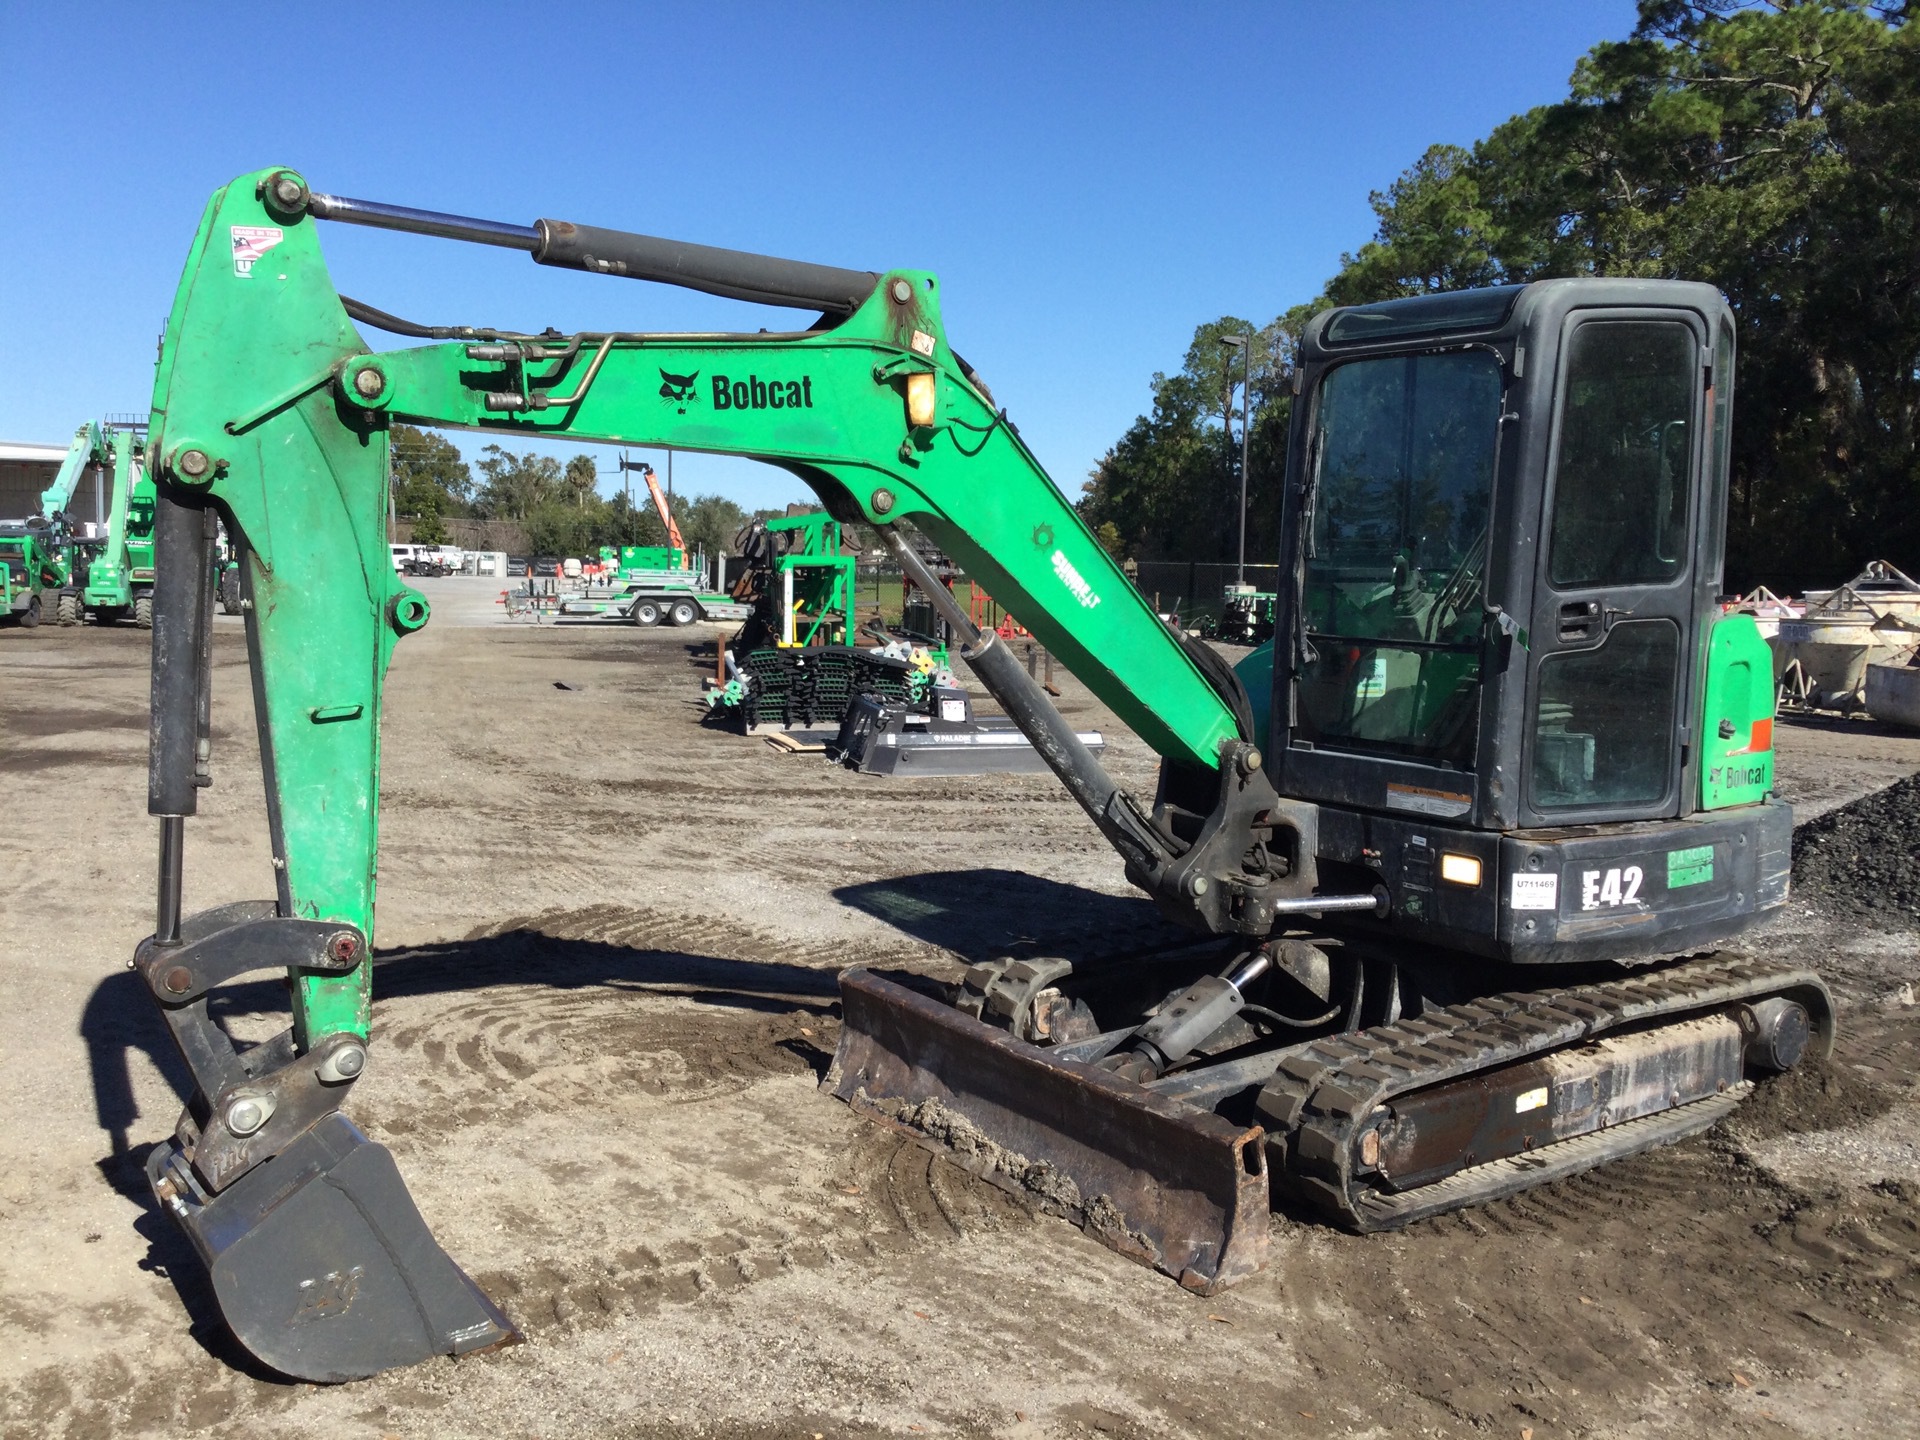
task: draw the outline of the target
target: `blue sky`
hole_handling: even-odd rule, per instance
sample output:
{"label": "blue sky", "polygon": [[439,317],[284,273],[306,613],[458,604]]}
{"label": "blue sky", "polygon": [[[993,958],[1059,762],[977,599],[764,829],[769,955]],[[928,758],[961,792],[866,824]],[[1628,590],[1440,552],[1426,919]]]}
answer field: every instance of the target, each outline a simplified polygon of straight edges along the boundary
{"label": "blue sky", "polygon": [[[1148,402],[1151,373],[1177,368],[1195,324],[1231,312],[1260,323],[1307,297],[1374,228],[1367,201],[1433,142],[1470,143],[1513,112],[1561,97],[1578,56],[1633,26],[1631,0],[1482,0],[1478,3],[1064,4],[401,4],[376,5],[0,5],[0,185],[10,222],[0,229],[0,310],[11,357],[0,392],[0,438],[61,441],[85,418],[149,406],[155,340],[206,195],[235,175],[275,163],[299,167],[318,190],[528,224],[545,216],[861,268],[912,266],[940,274],[948,328],[1067,494]],[[605,329],[786,328],[793,316],[662,287],[541,268],[519,253],[328,225],[322,237],[340,291],[426,323]],[[750,506],[804,498],[792,477],[747,462],[682,455],[675,490],[719,490]]]}

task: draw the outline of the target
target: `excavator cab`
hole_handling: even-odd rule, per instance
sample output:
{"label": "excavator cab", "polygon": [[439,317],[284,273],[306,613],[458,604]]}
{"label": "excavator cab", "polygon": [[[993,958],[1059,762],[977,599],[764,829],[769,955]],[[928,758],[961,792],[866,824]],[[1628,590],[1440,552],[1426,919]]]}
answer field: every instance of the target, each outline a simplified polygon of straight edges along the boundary
{"label": "excavator cab", "polygon": [[1772,798],[1771,705],[1755,687],[1768,672],[1765,646],[1749,618],[1720,614],[1734,329],[1725,299],[1706,284],[1566,278],[1351,307],[1318,316],[1302,339],[1285,498],[1283,589],[1264,727],[1276,789],[1316,805],[1322,887],[1384,886],[1393,898],[1386,916],[1341,918],[1344,928],[1522,964],[1675,953],[1734,933],[1786,898],[1791,812]]}

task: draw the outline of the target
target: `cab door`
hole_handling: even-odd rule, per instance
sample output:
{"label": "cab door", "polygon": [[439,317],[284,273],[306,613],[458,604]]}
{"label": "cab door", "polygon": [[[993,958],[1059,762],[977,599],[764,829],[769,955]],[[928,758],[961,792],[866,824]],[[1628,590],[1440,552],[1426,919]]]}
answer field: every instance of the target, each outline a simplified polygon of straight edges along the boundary
{"label": "cab door", "polygon": [[1532,825],[1662,818],[1681,814],[1686,736],[1690,733],[1699,512],[1697,501],[1704,423],[1704,323],[1690,311],[1647,309],[1575,311],[1564,324],[1555,394],[1555,418],[1541,518],[1530,655],[1525,807]]}

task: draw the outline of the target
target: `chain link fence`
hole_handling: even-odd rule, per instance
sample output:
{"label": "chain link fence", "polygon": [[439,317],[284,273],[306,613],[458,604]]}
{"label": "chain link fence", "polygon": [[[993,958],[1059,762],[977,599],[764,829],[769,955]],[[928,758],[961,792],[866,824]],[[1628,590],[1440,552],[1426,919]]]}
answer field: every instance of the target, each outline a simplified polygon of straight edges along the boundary
{"label": "chain link fence", "polygon": [[[1138,563],[1135,584],[1160,613],[1177,614],[1184,625],[1192,627],[1207,619],[1219,620],[1226,586],[1236,581],[1238,568],[1233,562],[1149,561]],[[1245,582],[1259,592],[1274,593],[1278,587],[1281,566],[1273,563],[1259,564],[1250,563],[1245,566]]]}

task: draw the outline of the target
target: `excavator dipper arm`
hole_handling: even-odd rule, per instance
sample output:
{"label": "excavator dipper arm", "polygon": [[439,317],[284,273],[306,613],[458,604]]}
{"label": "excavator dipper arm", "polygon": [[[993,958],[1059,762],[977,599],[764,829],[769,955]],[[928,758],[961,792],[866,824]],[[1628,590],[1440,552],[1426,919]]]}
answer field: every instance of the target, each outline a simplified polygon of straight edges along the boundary
{"label": "excavator dipper arm", "polygon": [[[922,528],[1214,805],[1142,807],[1113,784],[1007,652],[959,618],[971,664],[1125,858],[1129,876],[1198,929],[1265,936],[1280,913],[1374,900],[1315,898],[1310,828],[1267,785],[1230,677],[1164,625],[1106,554],[945,337],[936,278],[918,271],[853,272],[551,222],[524,228],[313,194],[295,172],[274,169],[236,179],[208,203],[171,311],[156,378],[147,458],[158,487],[150,810],[162,823],[157,927],[135,960],[171,1024],[198,1085],[173,1141],[149,1165],[155,1192],[199,1246],[235,1335],[269,1365],[307,1379],[337,1379],[511,1339],[512,1327],[433,1242],[387,1155],[337,1113],[368,1060],[382,677],[396,642],[428,623],[429,603],[394,574],[385,533],[389,425],[411,423],[748,456],[790,470],[844,520]],[[471,329],[405,332],[458,338],[373,354],[351,318],[397,323],[335,293],[320,252],[317,217],[527,249],[539,261],[823,312],[810,328],[780,334],[516,333]],[[185,825],[209,776],[208,686],[213,586],[210,548],[222,520],[239,555],[276,886],[273,899],[186,915],[180,881]],[[293,1024],[276,1042],[239,1051],[206,1016],[207,989],[263,967],[289,974]],[[1221,1190],[1232,1204],[1259,1165],[1238,1160],[1249,1133],[1216,1121]],[[1155,1262],[1207,1287],[1221,1254]]]}

